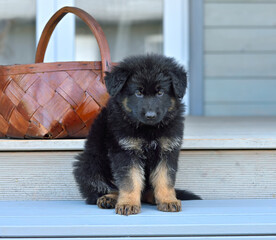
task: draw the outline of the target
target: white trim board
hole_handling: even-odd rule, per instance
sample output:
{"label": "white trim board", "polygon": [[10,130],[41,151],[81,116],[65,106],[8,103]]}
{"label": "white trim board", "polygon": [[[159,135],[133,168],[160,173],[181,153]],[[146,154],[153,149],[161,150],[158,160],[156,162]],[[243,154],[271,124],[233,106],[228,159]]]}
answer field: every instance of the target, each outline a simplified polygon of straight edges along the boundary
{"label": "white trim board", "polygon": [[[188,116],[185,122],[184,140],[182,146],[182,150],[205,149],[276,149],[276,117],[194,117]],[[0,142],[0,151],[61,151],[65,150],[69,151],[73,150],[75,151],[82,150],[84,145],[85,139],[49,140],[22,140],[2,139]]]}
{"label": "white trim board", "polygon": [[15,139],[1,139],[0,142],[0,151],[60,151],[69,150],[67,151],[76,150],[82,150],[84,145],[84,139],[64,139],[44,140],[36,139],[38,140],[33,140],[21,139],[23,140]]}
{"label": "white trim board", "polygon": [[[174,0],[172,5],[172,0],[163,0],[164,5],[163,16],[163,39],[164,37],[163,49],[164,55],[175,58],[178,62],[184,66],[187,72],[189,72],[189,11],[189,0]],[[190,107],[189,98],[189,86],[183,100],[186,106],[186,114],[189,114],[190,110],[189,105]]]}

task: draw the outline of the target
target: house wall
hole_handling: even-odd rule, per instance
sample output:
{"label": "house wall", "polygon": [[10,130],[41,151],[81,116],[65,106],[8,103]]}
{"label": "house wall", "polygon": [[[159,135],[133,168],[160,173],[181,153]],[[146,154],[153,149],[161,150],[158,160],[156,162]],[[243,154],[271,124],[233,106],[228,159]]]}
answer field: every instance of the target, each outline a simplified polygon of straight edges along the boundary
{"label": "house wall", "polygon": [[[118,62],[127,56],[148,53],[154,52],[157,53],[162,53],[163,51],[162,18],[160,20],[136,23],[128,24],[115,24],[107,22],[103,22],[99,21],[99,23],[102,27],[109,44],[110,48],[110,52],[111,58],[113,62]],[[77,21],[76,28],[76,61],[93,60],[100,60],[100,55],[99,48],[97,44],[96,40],[90,30],[83,22]]]}
{"label": "house wall", "polygon": [[261,115],[263,116],[276,115],[276,13],[276,0],[204,0],[204,115],[211,116],[219,115],[224,116],[244,116]]}
{"label": "house wall", "polygon": [[36,47],[35,46],[35,22],[32,20],[24,20],[20,19],[8,20],[0,20],[0,64],[3,65],[22,64],[34,63]]}

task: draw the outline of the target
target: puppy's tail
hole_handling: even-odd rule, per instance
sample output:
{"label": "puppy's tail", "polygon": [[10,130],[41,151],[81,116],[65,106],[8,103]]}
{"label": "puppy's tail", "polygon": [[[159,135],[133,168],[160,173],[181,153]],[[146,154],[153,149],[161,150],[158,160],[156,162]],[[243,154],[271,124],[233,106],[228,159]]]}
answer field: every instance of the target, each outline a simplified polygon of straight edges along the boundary
{"label": "puppy's tail", "polygon": [[199,196],[191,192],[185,190],[175,189],[176,193],[176,195],[177,199],[182,200],[200,200],[203,199]]}

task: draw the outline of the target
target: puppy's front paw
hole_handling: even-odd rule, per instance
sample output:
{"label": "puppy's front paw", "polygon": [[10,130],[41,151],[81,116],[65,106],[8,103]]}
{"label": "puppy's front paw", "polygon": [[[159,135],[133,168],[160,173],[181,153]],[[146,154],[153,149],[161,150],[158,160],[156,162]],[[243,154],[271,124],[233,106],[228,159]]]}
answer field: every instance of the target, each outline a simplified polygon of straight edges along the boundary
{"label": "puppy's front paw", "polygon": [[116,195],[113,196],[112,194],[108,194],[103,196],[99,198],[98,197],[97,203],[98,207],[104,209],[111,209],[115,208],[116,202],[117,204],[117,199]]}
{"label": "puppy's front paw", "polygon": [[124,215],[128,216],[129,215],[136,214],[140,213],[141,209],[141,206],[139,205],[122,204],[121,204],[117,204],[115,208],[116,212],[116,214]]}
{"label": "puppy's front paw", "polygon": [[157,209],[161,211],[168,212],[177,212],[181,211],[181,201],[179,200],[175,200],[177,201],[163,202],[157,204]]}

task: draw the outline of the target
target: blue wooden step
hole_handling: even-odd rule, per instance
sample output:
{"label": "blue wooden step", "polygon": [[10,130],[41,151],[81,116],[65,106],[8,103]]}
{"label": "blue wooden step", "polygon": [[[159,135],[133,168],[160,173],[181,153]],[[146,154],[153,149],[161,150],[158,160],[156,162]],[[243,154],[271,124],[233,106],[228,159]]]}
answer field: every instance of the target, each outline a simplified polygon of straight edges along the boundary
{"label": "blue wooden step", "polygon": [[68,238],[101,238],[108,237],[108,239],[126,237],[136,237],[140,239],[149,239],[156,237],[155,239],[182,239],[182,237],[189,239],[209,239],[213,239],[214,236],[232,236],[226,239],[249,239],[248,236],[252,239],[276,239],[276,200],[270,199],[264,199],[254,200],[214,200],[188,201],[182,202],[183,210],[178,213],[168,213],[157,211],[156,206],[148,205],[143,205],[141,214],[129,216],[124,216],[116,215],[114,210],[102,210],[95,206],[87,205],[82,201],[16,201],[0,202],[0,238],[18,237],[23,238],[34,238],[32,237],[51,238],[59,237]]}

